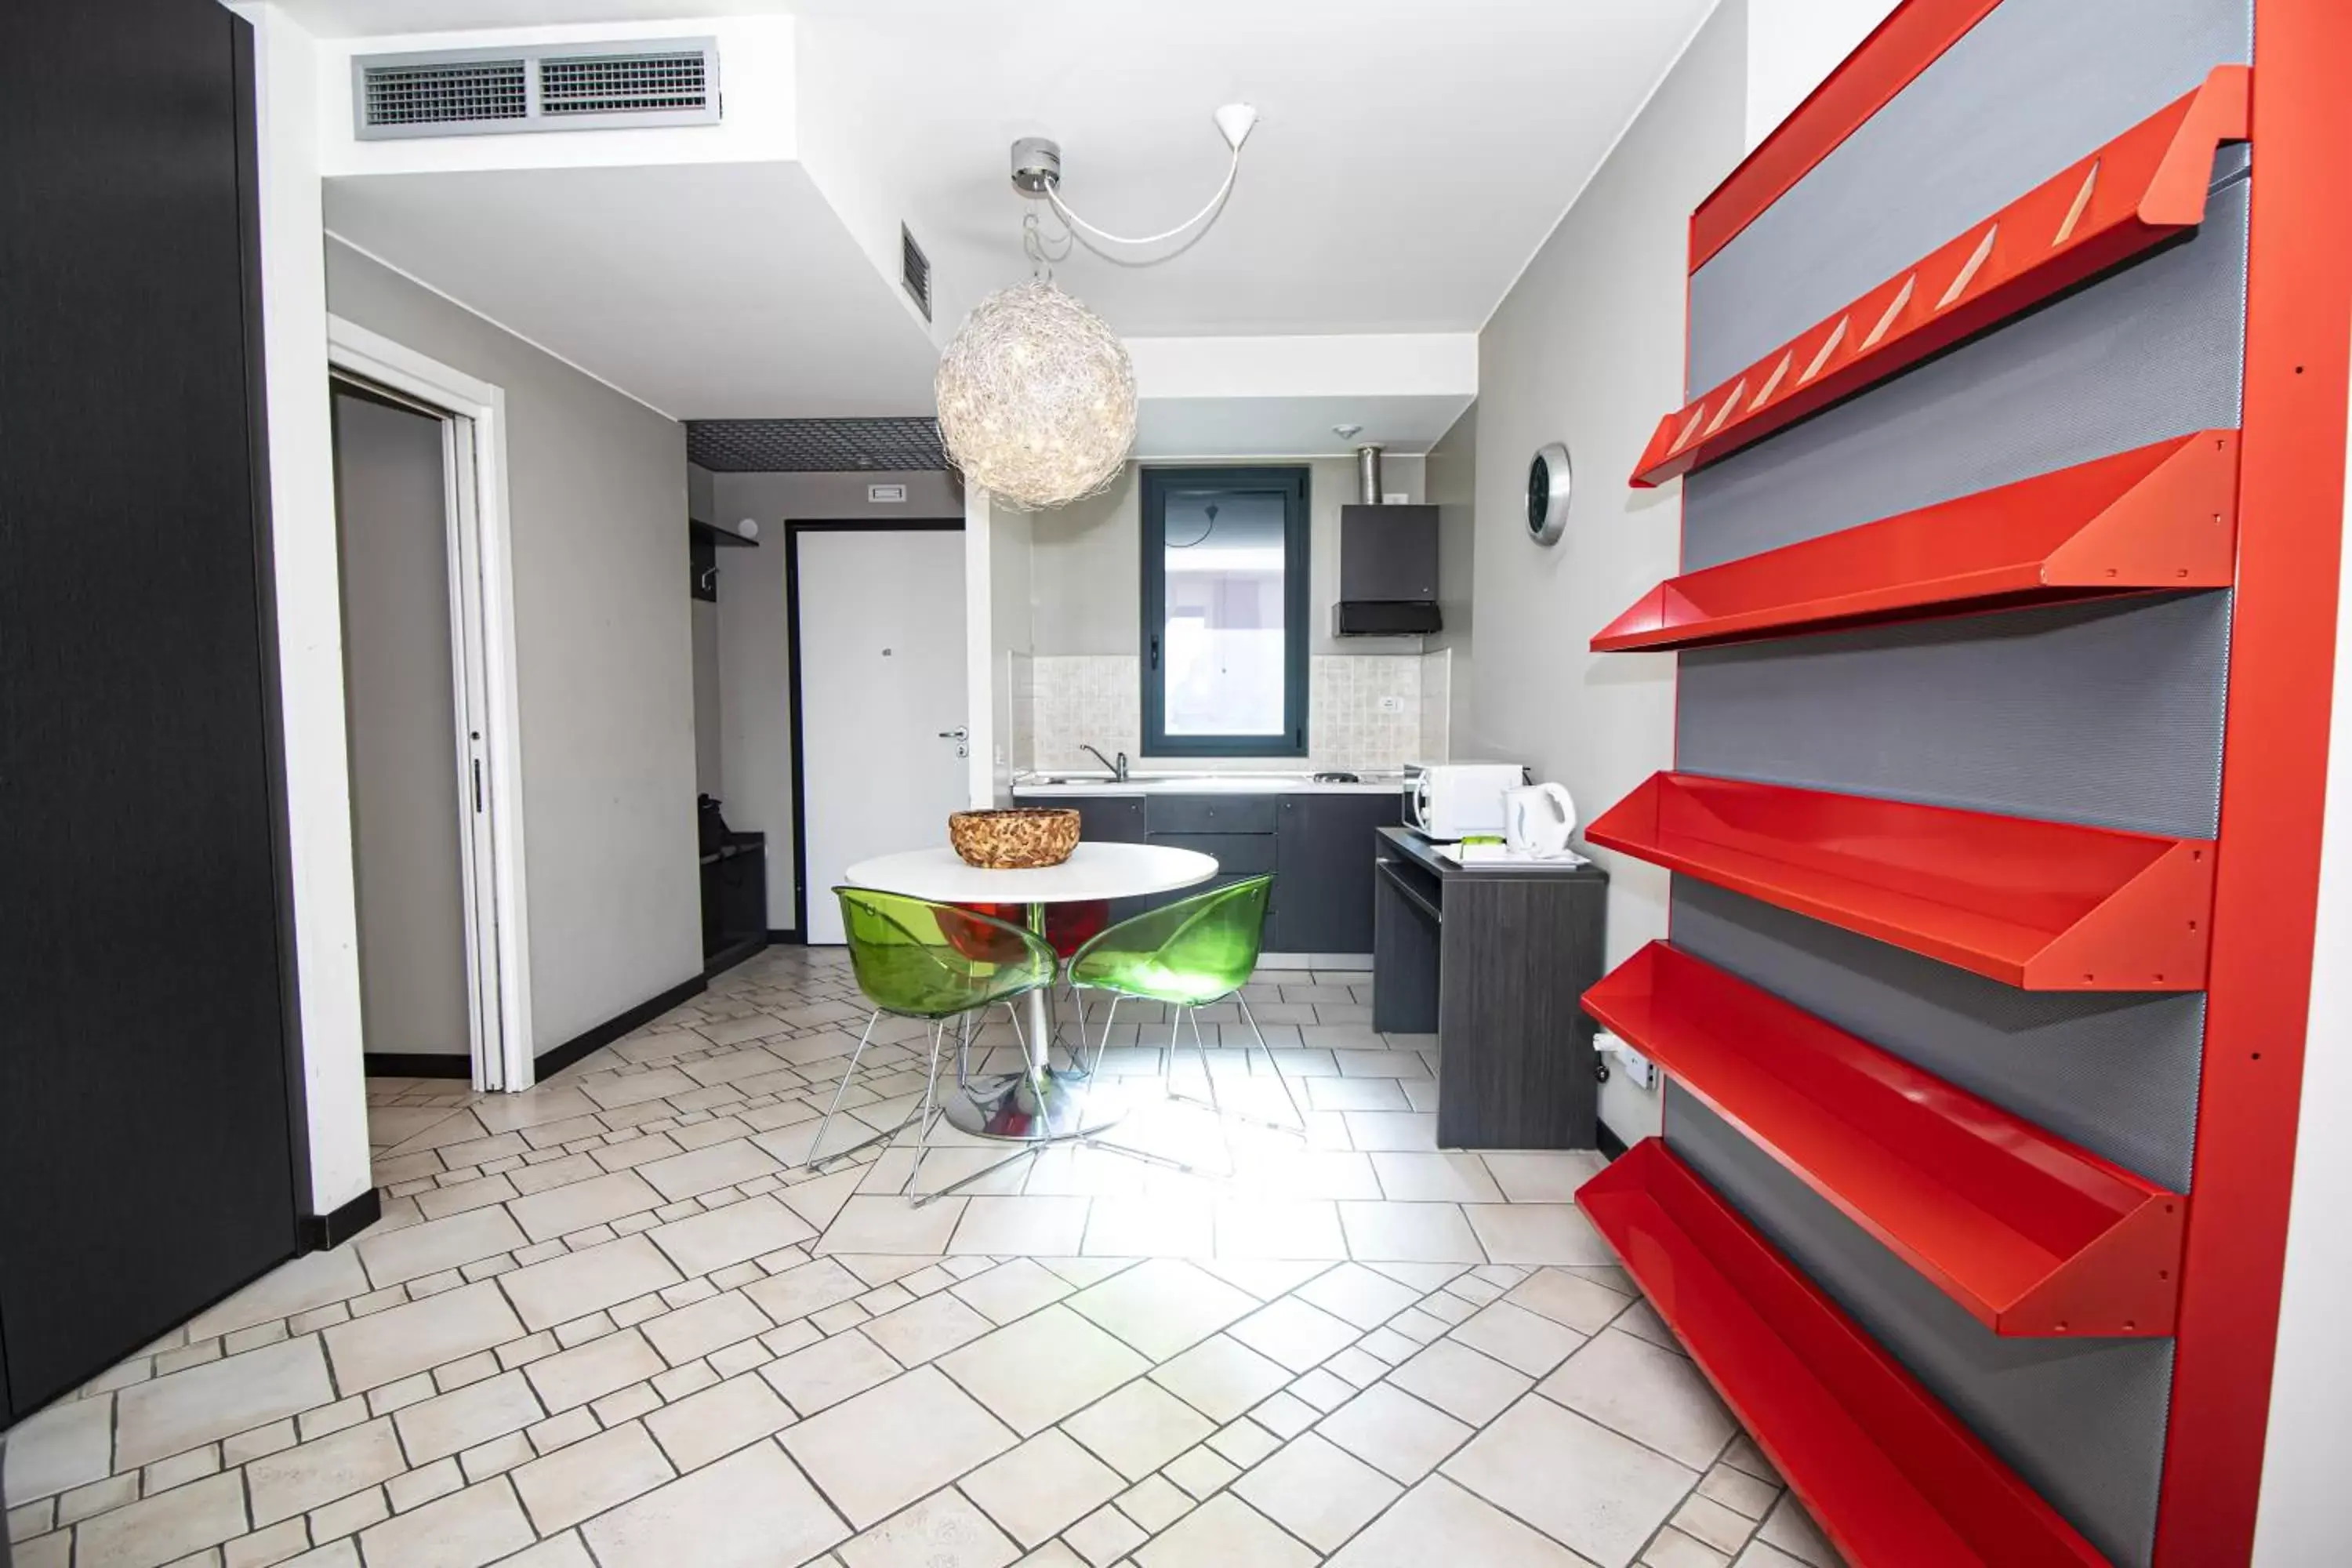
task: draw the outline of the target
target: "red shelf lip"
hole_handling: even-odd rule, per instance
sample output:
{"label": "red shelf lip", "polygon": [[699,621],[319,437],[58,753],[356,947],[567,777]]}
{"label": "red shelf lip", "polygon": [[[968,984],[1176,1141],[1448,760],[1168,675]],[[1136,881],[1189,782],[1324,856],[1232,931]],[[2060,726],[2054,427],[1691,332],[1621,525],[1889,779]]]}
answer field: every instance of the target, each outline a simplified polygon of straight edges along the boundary
{"label": "red shelf lip", "polygon": [[1658,773],[1587,827],[1588,841],[2029,991],[2194,991],[2204,987],[2215,846],[2208,842],[1677,773]]}
{"label": "red shelf lip", "polygon": [[2238,432],[2225,429],[2192,433],[1666,580],[1591,639],[1593,651],[1657,650],[1951,614],[2164,591],[2228,587],[2235,564]]}
{"label": "red shelf lip", "polygon": [[1680,1089],[1704,1102],[1995,1332],[2012,1337],[2167,1337],[2173,1326],[2188,1199],[2140,1178],[1665,942],[1652,942],[1584,994],[1584,1010],[1667,1070]]}
{"label": "red shelf lip", "polygon": [[1660,423],[1630,482],[1645,488],[1710,463],[2203,221],[2213,150],[2249,136],[2250,67],[2217,66],[2201,85]]}
{"label": "red shelf lip", "polygon": [[1576,1200],[1696,1363],[1812,1513],[1832,1543],[1855,1568],[2082,1568],[2108,1561],[1658,1138],[1644,1140],[1580,1189]]}

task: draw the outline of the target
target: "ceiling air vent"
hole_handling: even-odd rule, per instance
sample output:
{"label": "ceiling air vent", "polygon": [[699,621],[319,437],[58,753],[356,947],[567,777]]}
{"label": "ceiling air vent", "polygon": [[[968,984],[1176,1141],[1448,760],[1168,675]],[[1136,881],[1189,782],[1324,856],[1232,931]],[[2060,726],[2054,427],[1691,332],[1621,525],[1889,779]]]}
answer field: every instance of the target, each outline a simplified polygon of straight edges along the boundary
{"label": "ceiling air vent", "polygon": [[516,48],[440,51],[356,57],[353,60],[354,136],[361,141],[537,131],[660,127],[717,123],[721,119],[716,39],[695,38],[555,44]]}
{"label": "ceiling air vent", "polygon": [[927,322],[932,319],[930,263],[903,222],[901,231],[902,285],[916,303]]}

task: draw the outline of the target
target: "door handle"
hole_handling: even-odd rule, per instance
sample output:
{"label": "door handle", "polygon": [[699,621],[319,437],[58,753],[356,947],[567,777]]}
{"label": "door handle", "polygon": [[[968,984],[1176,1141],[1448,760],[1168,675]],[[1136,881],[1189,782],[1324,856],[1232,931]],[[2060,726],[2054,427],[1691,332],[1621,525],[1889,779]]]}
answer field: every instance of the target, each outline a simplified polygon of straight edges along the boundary
{"label": "door handle", "polygon": [[961,742],[967,740],[969,735],[968,727],[960,726],[953,729],[938,732],[939,738],[950,739]]}

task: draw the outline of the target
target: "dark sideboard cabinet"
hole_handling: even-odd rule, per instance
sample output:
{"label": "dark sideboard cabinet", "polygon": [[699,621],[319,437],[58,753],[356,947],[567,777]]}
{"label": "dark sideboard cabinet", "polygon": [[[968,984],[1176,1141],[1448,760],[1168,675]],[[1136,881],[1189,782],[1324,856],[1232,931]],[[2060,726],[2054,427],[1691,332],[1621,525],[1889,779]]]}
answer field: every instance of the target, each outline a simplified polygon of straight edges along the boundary
{"label": "dark sideboard cabinet", "polygon": [[1535,865],[1463,868],[1435,854],[1419,834],[1387,826],[1376,833],[1373,1027],[1385,1033],[1436,1035],[1440,1055],[1436,1140],[1443,1149],[1578,1149],[1596,1146],[1598,1123],[1592,1021],[1580,1010],[1580,998],[1603,971],[1607,875],[1596,866]]}

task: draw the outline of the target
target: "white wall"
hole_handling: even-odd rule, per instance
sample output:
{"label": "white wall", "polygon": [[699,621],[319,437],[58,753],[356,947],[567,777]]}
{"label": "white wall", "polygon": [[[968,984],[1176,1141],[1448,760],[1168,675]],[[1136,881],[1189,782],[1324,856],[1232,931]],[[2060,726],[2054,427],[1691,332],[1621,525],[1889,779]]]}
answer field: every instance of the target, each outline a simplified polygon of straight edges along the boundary
{"label": "white wall", "polygon": [[[1034,651],[1039,655],[1140,655],[1140,467],[1131,462],[1109,490],[1064,507],[1034,514]],[[1353,458],[1264,459],[1263,466],[1306,466],[1309,470],[1311,654],[1420,653],[1420,638],[1333,638],[1329,630],[1329,610],[1339,593],[1339,508],[1360,499]],[[1418,501],[1423,497],[1423,458],[1389,457],[1384,465],[1383,490]]]}
{"label": "white wall", "polygon": [[1016,660],[1024,661],[1034,654],[1034,514],[992,506],[988,541],[990,615],[986,645],[990,695],[987,753],[990,763],[990,798],[992,805],[1012,805],[1012,773],[1016,765],[1026,765],[1028,759],[1016,757],[1021,725],[1015,718]]}
{"label": "white wall", "polygon": [[463,309],[341,246],[328,244],[328,293],[334,313],[505,390],[532,990],[533,1052],[544,1052],[701,972],[695,809],[693,684],[683,521],[688,505],[683,428]]}
{"label": "white wall", "polygon": [[[2352,1459],[2352,1345],[2343,1322],[2352,1287],[2352,1142],[2343,1132],[2352,1104],[2352,550],[2341,559],[2329,759],[2312,984],[2280,1317],[2253,1558],[2259,1568],[2300,1568],[2339,1560],[2343,1551],[2343,1488]],[[2347,468],[2352,468],[2352,432],[2347,432]]]}
{"label": "white wall", "polygon": [[316,87],[312,39],[275,5],[243,2],[230,7],[256,26],[259,205],[273,559],[310,1184],[310,1212],[323,1215],[366,1193],[372,1184],[362,1059],[362,1015],[329,404],[321,192],[317,159]]}
{"label": "white wall", "polygon": [[[1673,760],[1674,665],[1671,655],[1591,654],[1590,636],[1677,566],[1680,486],[1639,491],[1625,485],[1660,412],[1682,402],[1686,216],[1743,154],[1746,11],[1736,2],[1717,9],[1482,331],[1475,437],[1475,675],[1455,685],[1454,754],[1518,761],[1569,786],[1586,821]],[[1667,874],[1640,862],[1596,851],[1611,871],[1607,953],[1612,965],[1666,931]],[[1565,440],[1580,480],[1561,542],[1549,550],[1532,543],[1523,529],[1525,462],[1539,445]],[[1603,1119],[1629,1142],[1654,1129],[1656,1111],[1650,1096],[1628,1105],[1604,1089]]]}
{"label": "white wall", "polygon": [[1748,0],[1748,97],[1744,147],[1750,150],[1765,139],[1895,8],[1895,0]]}
{"label": "white wall", "polygon": [[443,425],[426,416],[343,394],[334,397],[338,541],[341,565],[365,1043],[368,1052],[468,1057],[472,1033],[465,933],[457,744]]}
{"label": "white wall", "polygon": [[[1452,694],[1467,691],[1475,681],[1475,609],[1473,591],[1475,580],[1478,411],[1475,403],[1429,451],[1425,462],[1426,500],[1439,508],[1440,544],[1440,601],[1444,629],[1425,640],[1430,653],[1450,650],[1446,679]],[[1433,739],[1443,737],[1445,754],[1470,755],[1454,750],[1465,715],[1463,704],[1449,696],[1441,712],[1425,694],[1424,711],[1433,722],[1444,726]],[[1438,750],[1424,744],[1423,752]]]}
{"label": "white wall", "polygon": [[[761,527],[759,548],[719,552],[719,668],[720,795],[730,827],[767,834],[769,929],[788,930],[794,921],[791,722],[792,683],[784,578],[784,521],[789,520],[884,521],[961,517],[965,504],[955,475],[939,472],[847,472],[840,473],[719,473],[711,477],[711,521],[725,528],[749,517]],[[866,500],[869,484],[904,483],[908,501],[877,506]]]}

